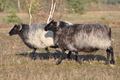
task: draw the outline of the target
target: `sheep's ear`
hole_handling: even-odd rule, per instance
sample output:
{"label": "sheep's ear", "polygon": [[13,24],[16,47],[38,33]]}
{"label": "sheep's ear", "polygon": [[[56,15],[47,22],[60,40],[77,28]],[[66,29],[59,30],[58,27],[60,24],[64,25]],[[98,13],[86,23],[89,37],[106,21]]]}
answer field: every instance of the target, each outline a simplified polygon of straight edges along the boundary
{"label": "sheep's ear", "polygon": [[55,28],[56,27],[60,26],[59,25],[59,21],[54,21]]}

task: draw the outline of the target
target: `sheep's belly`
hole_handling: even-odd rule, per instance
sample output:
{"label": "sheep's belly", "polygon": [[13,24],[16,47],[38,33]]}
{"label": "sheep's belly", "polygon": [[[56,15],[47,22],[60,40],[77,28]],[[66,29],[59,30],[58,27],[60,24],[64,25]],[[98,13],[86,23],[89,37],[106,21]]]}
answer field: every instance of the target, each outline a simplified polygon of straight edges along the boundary
{"label": "sheep's belly", "polygon": [[81,47],[72,46],[68,46],[65,48],[66,47],[61,47],[70,51],[77,52],[79,51],[84,52],[91,52],[99,50],[98,48],[89,47],[79,48]]}
{"label": "sheep's belly", "polygon": [[89,47],[87,48],[83,48],[77,51],[88,52],[93,52],[98,50],[100,49]]}
{"label": "sheep's belly", "polygon": [[37,49],[41,48],[39,49],[44,48],[54,45],[53,44],[53,39],[47,39],[47,41],[45,40],[33,39],[29,39],[27,42],[31,44],[34,48],[39,48]]}
{"label": "sheep's belly", "polygon": [[91,52],[96,51],[100,49],[105,49],[105,50],[111,46],[111,41],[107,42],[105,44],[101,44],[97,42],[98,43],[91,44],[93,43],[76,43],[78,44],[70,43],[66,44],[62,43],[63,44],[57,44],[59,45],[61,49],[65,49],[76,52],[77,51],[87,52]]}

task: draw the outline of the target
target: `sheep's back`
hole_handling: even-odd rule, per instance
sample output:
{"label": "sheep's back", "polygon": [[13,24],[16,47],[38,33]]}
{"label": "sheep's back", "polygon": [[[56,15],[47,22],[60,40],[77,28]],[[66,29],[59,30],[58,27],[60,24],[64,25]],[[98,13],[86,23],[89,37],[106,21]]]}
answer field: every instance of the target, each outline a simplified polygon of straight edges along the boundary
{"label": "sheep's back", "polygon": [[90,48],[88,47],[102,49],[107,49],[111,44],[111,31],[110,27],[107,26],[103,24],[80,24],[82,25],[77,24],[75,25],[70,25],[69,27],[65,27],[59,32],[58,32],[59,34],[55,37],[57,37],[55,41],[57,44],[58,45],[62,48],[71,50],[72,51],[79,51],[83,48]]}

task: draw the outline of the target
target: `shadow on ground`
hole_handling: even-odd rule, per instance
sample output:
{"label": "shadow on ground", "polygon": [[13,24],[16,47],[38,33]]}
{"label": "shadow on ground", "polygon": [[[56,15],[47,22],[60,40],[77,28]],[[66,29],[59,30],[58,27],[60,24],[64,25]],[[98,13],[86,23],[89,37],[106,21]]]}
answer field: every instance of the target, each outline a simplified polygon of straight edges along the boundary
{"label": "shadow on ground", "polygon": [[[100,55],[88,54],[84,54],[86,55],[79,55],[80,60],[85,61],[95,61],[93,60],[102,61],[106,61],[106,58],[104,56]],[[60,52],[57,52],[53,53],[48,54],[50,53],[36,53],[36,58],[41,60],[45,59],[43,60],[54,59],[58,59],[59,58],[61,53]],[[17,54],[15,55],[22,56],[32,58],[31,54],[29,53],[19,53],[21,54]],[[71,60],[75,60],[75,55],[73,54],[71,54],[70,58]],[[67,59],[67,53],[65,53],[64,52],[63,59]],[[51,58],[50,54],[51,55],[53,56]]]}

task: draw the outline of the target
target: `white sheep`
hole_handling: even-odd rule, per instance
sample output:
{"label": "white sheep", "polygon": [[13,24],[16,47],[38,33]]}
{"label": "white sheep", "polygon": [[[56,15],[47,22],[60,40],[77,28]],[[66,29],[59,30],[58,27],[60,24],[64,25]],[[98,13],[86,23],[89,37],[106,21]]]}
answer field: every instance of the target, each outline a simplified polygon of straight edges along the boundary
{"label": "white sheep", "polygon": [[[46,53],[50,53],[48,49],[48,47],[55,48],[59,47],[58,46],[54,46],[53,37],[53,32],[51,31],[45,31],[44,28],[46,25],[47,24],[35,24],[30,26],[26,24],[18,23],[19,24],[15,24],[13,28],[10,30],[9,35],[12,35],[10,36],[17,34],[19,35],[25,44],[26,45],[30,48],[33,49],[32,53],[32,57],[35,61],[36,57],[35,51],[38,49],[44,49],[48,52]],[[65,20],[66,25],[72,25],[72,23],[70,23],[66,21]],[[51,53],[50,56],[51,57],[52,57]]]}

